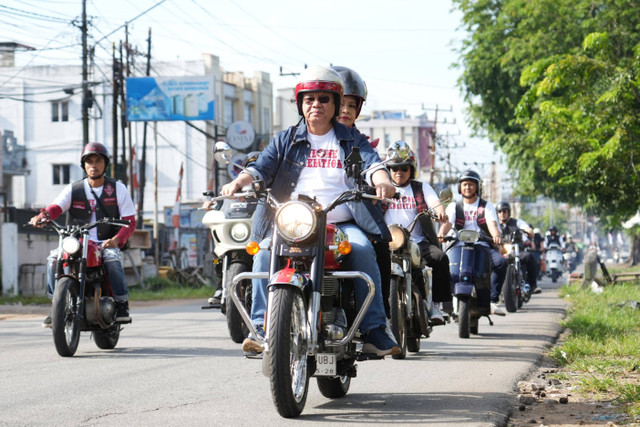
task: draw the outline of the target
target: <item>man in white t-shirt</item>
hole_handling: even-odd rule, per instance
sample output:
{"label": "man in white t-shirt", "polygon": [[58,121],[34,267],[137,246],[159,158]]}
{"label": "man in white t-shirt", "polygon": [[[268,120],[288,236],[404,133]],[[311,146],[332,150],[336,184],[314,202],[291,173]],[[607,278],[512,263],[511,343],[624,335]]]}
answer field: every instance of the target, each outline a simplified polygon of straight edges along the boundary
{"label": "man in white t-shirt", "polygon": [[[250,164],[237,178],[222,187],[221,195],[232,195],[256,179],[263,180],[276,199],[283,201],[301,194],[316,198],[324,207],[338,195],[352,186],[347,183],[344,160],[356,146],[367,168],[371,167],[366,178],[376,189],[377,196],[384,198],[392,197],[395,191],[386,169],[363,135],[353,128],[348,128],[336,121],[343,92],[343,83],[337,71],[323,67],[310,67],[303,71],[295,88],[295,97],[299,113],[305,119],[298,124],[277,134],[254,163]],[[363,211],[351,210],[343,203],[328,213],[327,222],[333,223],[346,234],[353,250],[343,259],[342,268],[363,271],[371,277],[375,286],[374,298],[360,324],[364,342],[362,352],[384,356],[400,353],[399,348],[387,325],[381,289],[380,274],[371,240],[371,234],[378,240],[388,237],[389,233],[380,210],[369,210],[365,203],[360,203]],[[263,353],[264,320],[267,307],[267,280],[253,279],[251,319],[260,337],[249,336],[243,343],[243,351],[246,355]],[[263,241],[272,225],[273,213],[262,203],[257,206],[252,229],[253,235]],[[270,252],[261,250],[255,255],[252,270],[256,272],[269,271]],[[368,290],[364,280],[354,278],[354,289],[358,306],[364,301]]]}
{"label": "man in white t-shirt", "polygon": [[[438,222],[444,223],[448,220],[445,210],[434,190],[429,184],[415,180],[416,170],[416,160],[413,152],[405,141],[396,141],[389,147],[395,149],[398,154],[396,158],[388,159],[387,166],[390,170],[392,179],[400,198],[398,202],[388,204],[385,213],[385,221],[389,224],[399,224],[407,229],[419,213],[433,207],[438,217]],[[432,220],[425,216],[422,221],[418,222],[413,229],[410,238],[418,244],[422,255],[426,262],[433,270],[433,304],[428,308],[431,322],[435,325],[444,324],[444,319],[437,305],[441,305],[448,314],[452,312],[452,299],[449,266],[449,259],[440,247]],[[413,276],[418,289],[424,298],[426,294],[424,279],[418,270]]]}
{"label": "man in white t-shirt", "polygon": [[[449,218],[449,222],[444,223],[440,229],[438,234],[441,239],[455,226],[456,230],[465,229],[471,229],[483,233],[492,238],[494,244],[498,245],[503,244],[496,211],[492,203],[480,197],[480,186],[481,182],[480,175],[472,170],[465,170],[458,179],[458,191],[464,199],[456,203],[452,203],[447,207],[446,212]],[[491,257],[492,266],[490,304],[492,314],[503,316],[507,314],[498,304],[508,264],[502,255],[494,248],[485,243],[480,243],[485,246]]]}
{"label": "man in white t-shirt", "polygon": [[[124,272],[120,259],[120,251],[136,228],[136,214],[133,202],[125,185],[105,175],[110,159],[107,148],[101,143],[93,142],[84,146],[81,158],[81,165],[86,174],[86,178],[72,183],[65,187],[52,204],[31,219],[30,224],[37,227],[42,226],[42,219],[54,220],[67,210],[73,219],[82,223],[91,223],[105,217],[114,217],[130,221],[128,226],[121,227],[101,225],[90,230],[89,239],[101,243],[104,268],[107,273],[116,303],[116,321],[120,323],[132,322],[129,315],[128,296]],[[47,259],[47,294],[52,299],[54,291],[54,272],[58,249],[54,249]],[[43,327],[51,328],[51,318],[49,315],[43,323]]]}

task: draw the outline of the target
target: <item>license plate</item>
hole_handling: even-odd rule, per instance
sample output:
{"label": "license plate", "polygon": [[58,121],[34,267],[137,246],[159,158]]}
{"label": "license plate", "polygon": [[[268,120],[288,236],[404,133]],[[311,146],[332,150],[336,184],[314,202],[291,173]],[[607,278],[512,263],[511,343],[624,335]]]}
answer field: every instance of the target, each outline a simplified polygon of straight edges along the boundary
{"label": "license plate", "polygon": [[335,354],[329,353],[320,353],[316,355],[316,370],[314,375],[319,376],[336,376],[336,359]]}

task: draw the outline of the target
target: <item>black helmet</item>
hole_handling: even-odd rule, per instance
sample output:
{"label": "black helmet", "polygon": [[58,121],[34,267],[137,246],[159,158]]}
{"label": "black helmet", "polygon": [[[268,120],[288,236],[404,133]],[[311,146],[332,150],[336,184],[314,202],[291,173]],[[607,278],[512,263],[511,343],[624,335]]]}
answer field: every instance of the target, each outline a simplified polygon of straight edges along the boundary
{"label": "black helmet", "polygon": [[261,153],[261,151],[253,151],[249,153],[245,156],[245,158],[243,164],[244,167],[247,167],[249,163],[254,162],[257,160]]}
{"label": "black helmet", "polygon": [[344,91],[343,96],[354,96],[359,100],[356,115],[357,118],[361,111],[361,109],[367,97],[367,85],[357,72],[349,68],[341,66],[331,66],[332,69],[338,72],[343,82]]}
{"label": "black helmet", "polygon": [[475,171],[471,169],[466,169],[468,170],[463,171],[458,180],[458,193],[461,194],[461,183],[464,181],[470,180],[475,182],[477,187],[476,193],[479,198],[481,194],[481,178],[479,174]]}
{"label": "black helmet", "polygon": [[511,210],[510,205],[508,202],[504,201],[500,201],[497,205],[496,207],[496,211],[498,212],[503,210],[507,210],[511,215]]}
{"label": "black helmet", "polygon": [[109,166],[110,162],[110,156],[107,148],[104,144],[97,142],[91,142],[86,145],[83,149],[81,157],[81,169],[84,170],[84,164],[87,157],[94,154],[99,155],[103,157],[105,161],[105,172]]}
{"label": "black helmet", "polygon": [[552,231],[558,232],[558,228],[554,225],[549,228],[549,232],[554,232]]}

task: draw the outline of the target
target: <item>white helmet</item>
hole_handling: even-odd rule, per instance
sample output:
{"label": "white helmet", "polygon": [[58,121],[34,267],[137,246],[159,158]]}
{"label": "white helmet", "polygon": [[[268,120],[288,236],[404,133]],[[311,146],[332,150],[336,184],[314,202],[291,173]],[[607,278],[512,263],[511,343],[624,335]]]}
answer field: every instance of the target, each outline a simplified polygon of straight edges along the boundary
{"label": "white helmet", "polygon": [[343,91],[343,83],[338,72],[328,67],[313,66],[306,69],[300,73],[295,89],[295,97],[299,114],[303,116],[302,107],[302,98],[305,93],[322,91],[326,92],[330,92],[334,95],[335,115],[336,117],[339,113]]}

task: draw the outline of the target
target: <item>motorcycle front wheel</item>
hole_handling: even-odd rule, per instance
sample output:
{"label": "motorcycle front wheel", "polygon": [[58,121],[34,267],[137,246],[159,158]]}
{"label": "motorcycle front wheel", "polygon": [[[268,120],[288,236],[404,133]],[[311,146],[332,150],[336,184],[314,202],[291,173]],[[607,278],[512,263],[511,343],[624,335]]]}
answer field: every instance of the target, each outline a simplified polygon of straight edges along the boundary
{"label": "motorcycle front wheel", "polygon": [[69,357],[75,354],[79,342],[80,330],[78,322],[78,315],[77,311],[78,285],[77,281],[69,277],[63,277],[56,283],[52,304],[52,329],[55,347],[59,355],[65,357]]}
{"label": "motorcycle front wheel", "polygon": [[516,291],[516,284],[517,276],[514,265],[508,265],[507,271],[502,291],[506,310],[511,313],[516,312],[518,307]]}
{"label": "motorcycle front wheel", "polygon": [[269,308],[269,328],[268,332],[269,354],[269,369],[272,397],[277,410],[282,417],[289,418],[297,417],[301,413],[305,406],[309,384],[308,359],[306,348],[306,312],[302,293],[296,288],[286,286],[274,289],[272,296],[272,304]]}
{"label": "motorcycle front wheel", "polygon": [[[226,308],[226,317],[229,333],[232,340],[236,343],[242,343],[249,333],[248,329],[243,320],[238,309],[235,305],[230,295],[227,295],[225,300]],[[225,285],[225,292],[229,289],[229,285],[232,279],[237,275],[244,272],[249,271],[249,267],[245,263],[239,262],[233,262],[229,267],[225,275],[227,282]],[[252,286],[250,280],[243,280],[238,286],[238,295],[240,299],[244,304],[248,312],[250,312],[250,293],[247,289]],[[249,295],[249,301],[246,300]]]}
{"label": "motorcycle front wheel", "polygon": [[119,340],[119,336],[121,328],[121,324],[116,324],[109,329],[102,331],[93,331],[93,338],[98,348],[108,350],[115,348]]}
{"label": "motorcycle front wheel", "polygon": [[470,338],[470,323],[471,319],[470,312],[470,306],[471,302],[469,297],[458,297],[458,333],[460,338]]}
{"label": "motorcycle front wheel", "polygon": [[397,276],[392,276],[390,280],[389,302],[390,308],[390,324],[392,332],[400,348],[400,353],[392,355],[392,358],[397,359],[405,359],[407,352],[407,328],[405,312],[406,310],[406,305],[404,299],[403,287],[401,285],[401,279]]}

